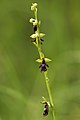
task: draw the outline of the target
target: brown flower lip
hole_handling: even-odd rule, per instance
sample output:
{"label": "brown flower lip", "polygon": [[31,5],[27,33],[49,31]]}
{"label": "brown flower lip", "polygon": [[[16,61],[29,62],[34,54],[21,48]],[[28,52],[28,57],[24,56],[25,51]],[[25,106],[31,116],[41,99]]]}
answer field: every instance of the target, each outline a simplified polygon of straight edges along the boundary
{"label": "brown flower lip", "polygon": [[43,103],[45,104],[44,109],[43,116],[47,116],[49,111],[49,107],[47,102]]}
{"label": "brown flower lip", "polygon": [[47,67],[49,67],[48,64],[47,65],[44,58],[42,58],[42,62],[40,66],[38,67],[41,68],[41,73],[43,70],[43,72],[47,71]]}
{"label": "brown flower lip", "polygon": [[37,30],[37,25],[33,25],[34,34]]}

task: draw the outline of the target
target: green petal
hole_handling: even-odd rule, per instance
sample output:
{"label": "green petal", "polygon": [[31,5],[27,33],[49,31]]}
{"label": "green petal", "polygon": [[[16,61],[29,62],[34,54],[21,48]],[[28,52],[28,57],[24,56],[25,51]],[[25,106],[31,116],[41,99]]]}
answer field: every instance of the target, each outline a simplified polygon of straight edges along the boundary
{"label": "green petal", "polygon": [[35,38],[39,35],[35,34],[32,34],[30,37],[34,39]]}

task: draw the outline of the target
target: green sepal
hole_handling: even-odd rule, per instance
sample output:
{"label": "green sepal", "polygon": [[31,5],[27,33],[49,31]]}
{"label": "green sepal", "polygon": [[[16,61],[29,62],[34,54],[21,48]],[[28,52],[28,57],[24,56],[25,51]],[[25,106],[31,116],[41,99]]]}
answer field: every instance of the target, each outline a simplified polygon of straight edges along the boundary
{"label": "green sepal", "polygon": [[42,63],[42,60],[41,59],[37,59],[36,62],[41,63]]}
{"label": "green sepal", "polygon": [[44,37],[45,35],[46,34],[40,33],[40,37]]}
{"label": "green sepal", "polygon": [[[36,62],[41,63],[42,63],[42,59],[37,59]],[[46,62],[50,62],[51,60],[47,58],[44,58]]]}
{"label": "green sepal", "polygon": [[46,63],[47,62],[50,62],[52,60],[48,58],[45,58]]}
{"label": "green sepal", "polygon": [[37,32],[36,34],[32,34],[30,37],[34,39],[34,38],[38,37],[38,36]]}

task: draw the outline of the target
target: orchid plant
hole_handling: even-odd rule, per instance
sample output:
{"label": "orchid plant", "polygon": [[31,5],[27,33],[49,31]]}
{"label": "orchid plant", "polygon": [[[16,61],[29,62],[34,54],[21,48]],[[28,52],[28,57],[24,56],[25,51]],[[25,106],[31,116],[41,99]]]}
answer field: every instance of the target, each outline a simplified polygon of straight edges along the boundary
{"label": "orchid plant", "polygon": [[53,119],[56,120],[55,115],[54,108],[54,104],[53,103],[51,91],[49,83],[48,72],[49,65],[46,63],[52,61],[48,58],[46,58],[42,50],[42,45],[44,41],[43,36],[44,38],[45,34],[40,32],[40,29],[41,21],[38,20],[38,16],[37,13],[38,15],[37,8],[37,3],[32,3],[31,8],[31,12],[32,10],[34,14],[34,18],[32,18],[30,19],[30,23],[32,23],[33,28],[33,32],[34,32],[30,37],[32,38],[32,42],[36,47],[38,51],[39,55],[40,58],[35,61],[38,62],[40,65],[39,66],[41,73],[43,73],[45,80],[46,85],[49,98],[49,102],[47,101],[45,97],[41,97],[43,98],[42,104],[44,104],[44,107],[43,116],[47,116],[49,112],[49,109],[51,109],[52,113]]}

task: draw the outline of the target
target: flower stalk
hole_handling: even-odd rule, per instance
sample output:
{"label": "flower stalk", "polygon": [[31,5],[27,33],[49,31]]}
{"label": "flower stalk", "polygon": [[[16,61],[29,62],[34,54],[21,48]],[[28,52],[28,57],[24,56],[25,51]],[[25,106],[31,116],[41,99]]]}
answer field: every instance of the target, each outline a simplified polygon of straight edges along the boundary
{"label": "flower stalk", "polygon": [[52,112],[53,120],[57,120],[55,118],[54,106],[52,96],[50,87],[49,83],[48,72],[48,67],[49,67],[47,63],[48,62],[52,61],[51,60],[47,58],[45,58],[44,53],[42,51],[42,45],[44,41],[43,38],[45,35],[46,34],[40,33],[40,28],[39,30],[40,26],[40,23],[42,22],[38,21],[37,8],[37,3],[33,3],[31,7],[31,9],[34,13],[34,17],[36,18],[31,18],[30,21],[31,24],[32,22],[34,32],[35,33],[30,36],[33,40],[32,43],[37,47],[40,58],[35,61],[41,64],[40,65],[39,67],[41,70],[41,72],[43,72],[45,80],[46,85],[49,98],[49,104],[46,99],[41,103],[45,104],[43,116],[44,114],[45,116],[48,115],[48,105],[50,107]]}

